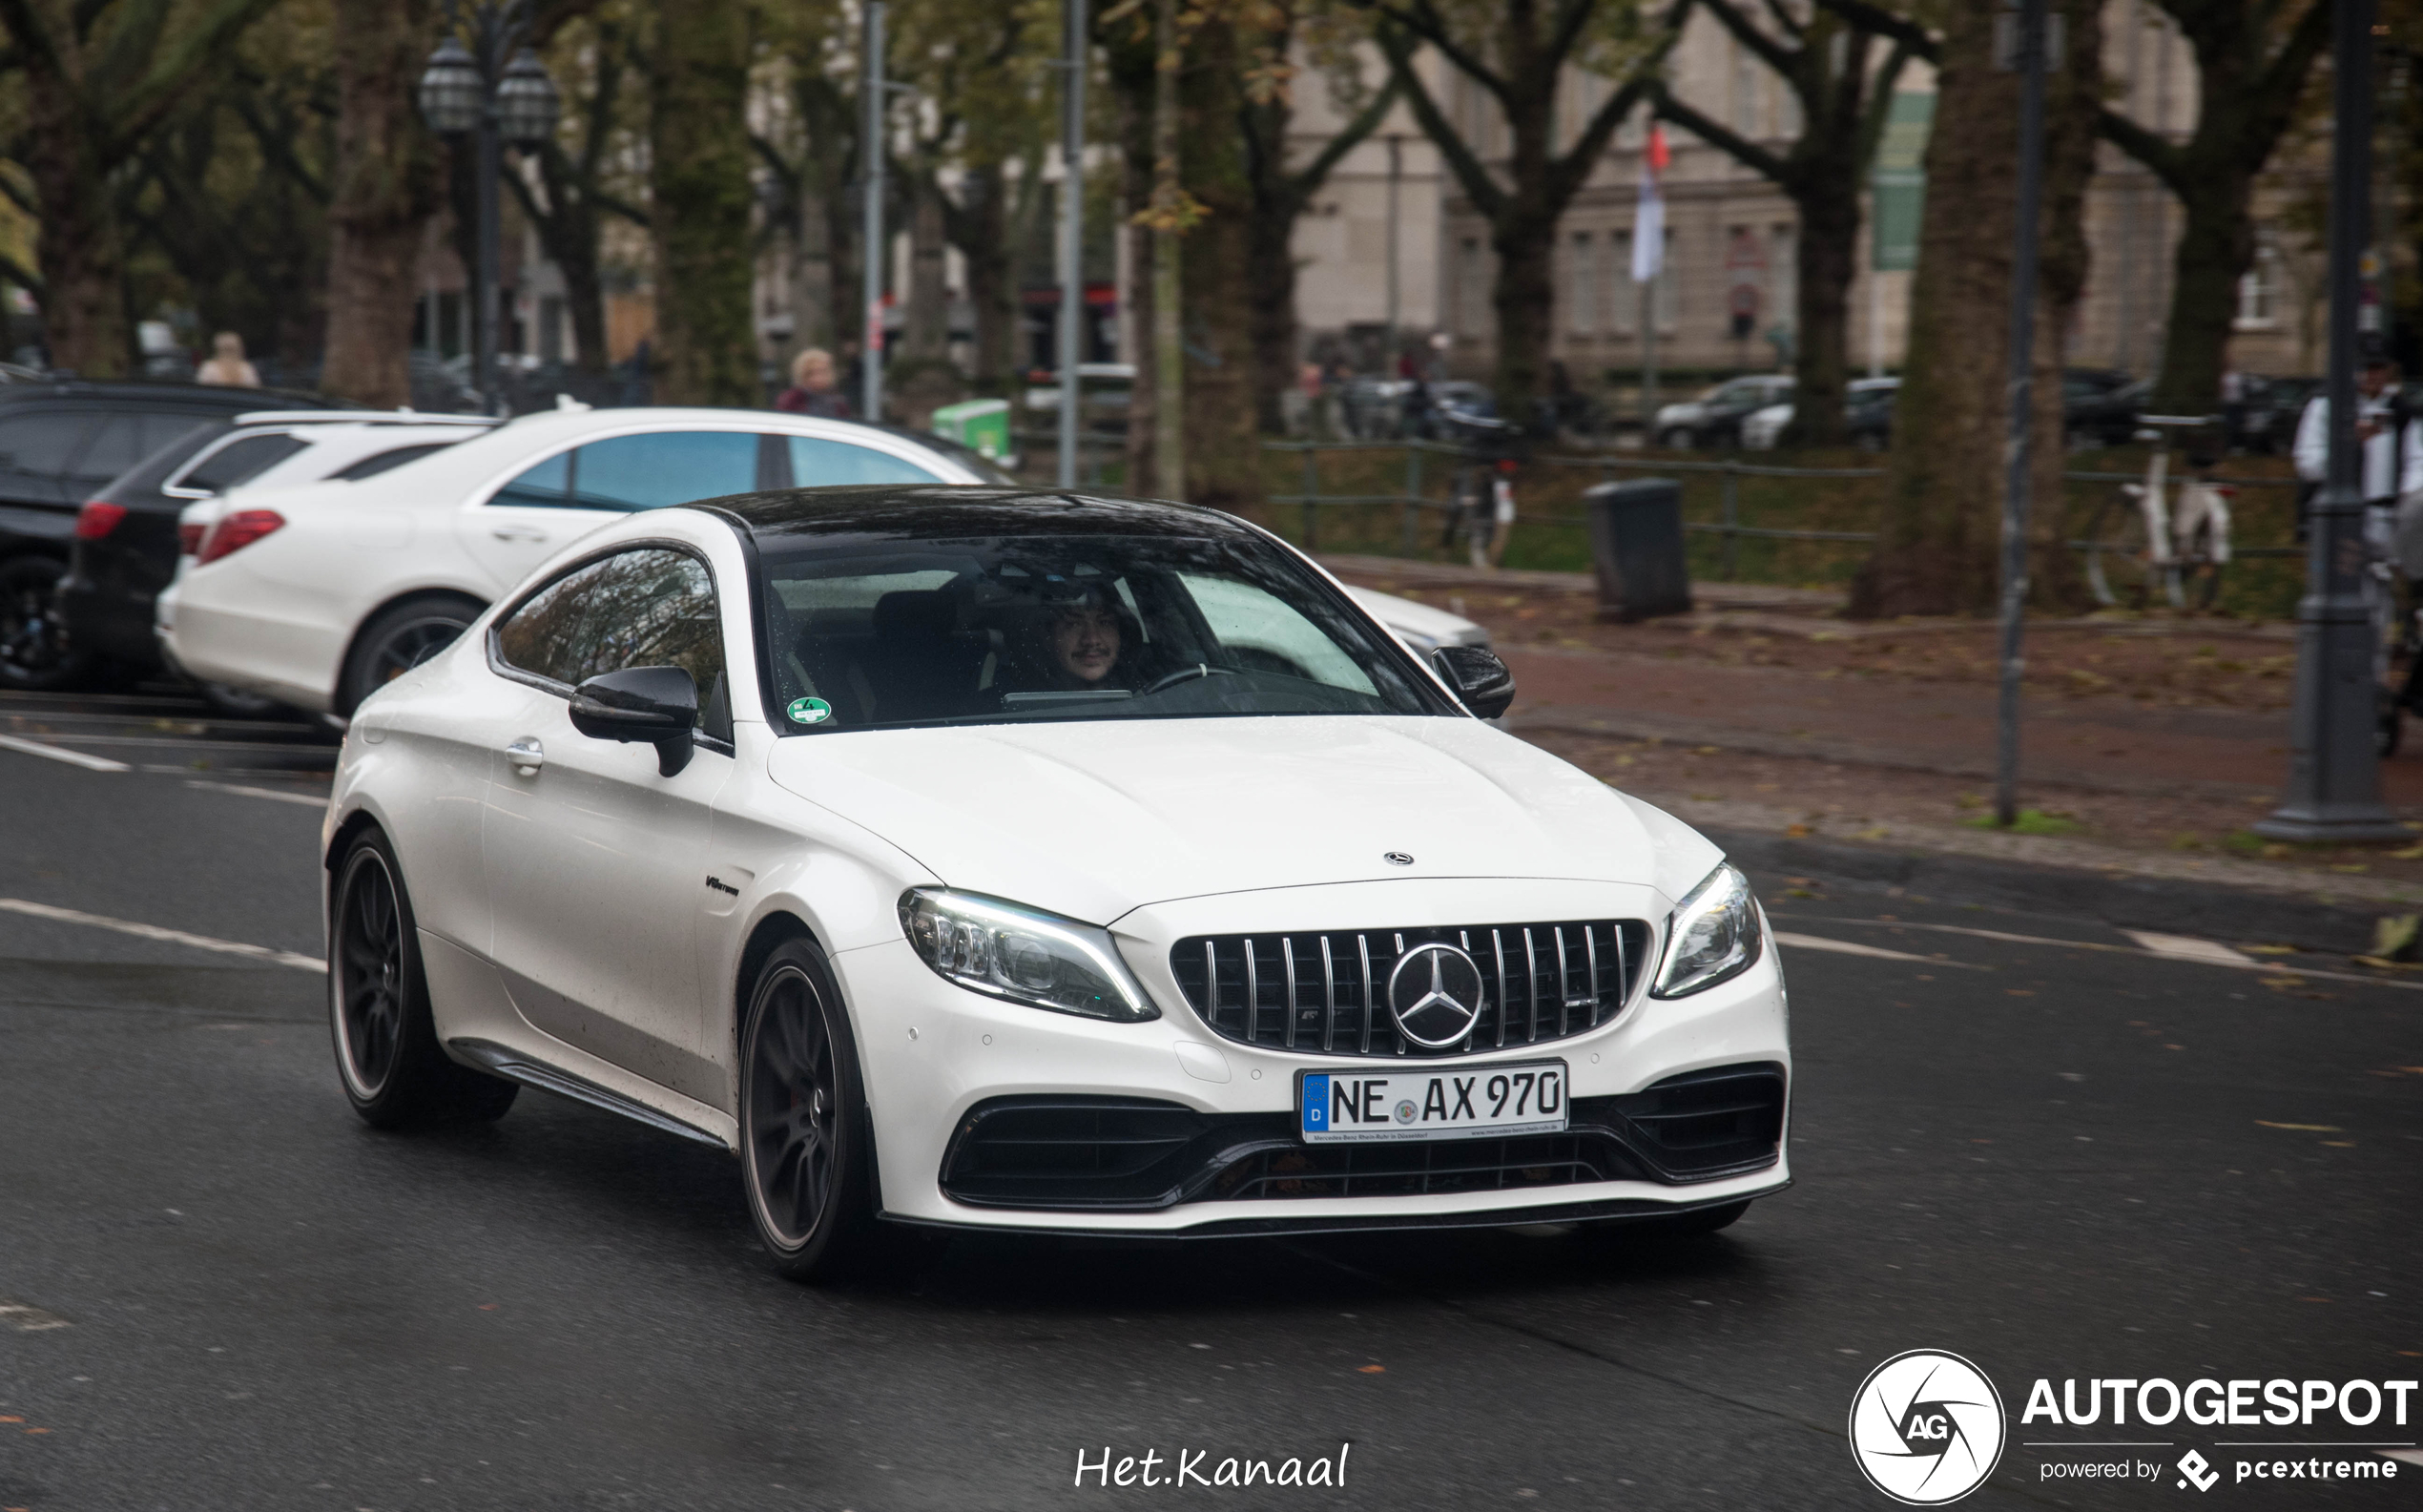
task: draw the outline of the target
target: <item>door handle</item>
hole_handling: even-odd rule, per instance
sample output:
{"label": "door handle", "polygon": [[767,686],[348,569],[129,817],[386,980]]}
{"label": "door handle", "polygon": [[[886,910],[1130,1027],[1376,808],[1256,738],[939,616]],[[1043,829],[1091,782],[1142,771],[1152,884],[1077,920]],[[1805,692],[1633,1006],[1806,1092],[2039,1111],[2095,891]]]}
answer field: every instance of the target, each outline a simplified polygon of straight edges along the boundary
{"label": "door handle", "polygon": [[520,775],[528,776],[536,773],[544,764],[544,753],[542,744],[536,737],[523,736],[508,743],[504,752],[508,761]]}
{"label": "door handle", "polygon": [[491,528],[492,536],[501,541],[543,544],[549,539],[549,532],[537,527],[518,524],[506,524]]}

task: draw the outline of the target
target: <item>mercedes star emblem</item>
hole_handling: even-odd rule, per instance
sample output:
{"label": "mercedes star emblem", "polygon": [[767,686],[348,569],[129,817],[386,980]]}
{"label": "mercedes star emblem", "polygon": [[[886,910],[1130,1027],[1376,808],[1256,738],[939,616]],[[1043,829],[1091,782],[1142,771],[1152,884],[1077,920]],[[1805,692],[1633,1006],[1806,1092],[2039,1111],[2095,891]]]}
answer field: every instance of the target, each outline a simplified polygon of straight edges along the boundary
{"label": "mercedes star emblem", "polygon": [[1412,855],[1399,851],[1384,852],[1384,860],[1393,865],[1407,866],[1414,864],[1415,859]]}
{"label": "mercedes star emblem", "polygon": [[1482,975],[1470,955],[1454,945],[1434,942],[1417,945],[1402,956],[1390,973],[1387,988],[1389,1005],[1399,1030],[1414,1044],[1427,1049],[1450,1048],[1469,1038],[1485,1002]]}

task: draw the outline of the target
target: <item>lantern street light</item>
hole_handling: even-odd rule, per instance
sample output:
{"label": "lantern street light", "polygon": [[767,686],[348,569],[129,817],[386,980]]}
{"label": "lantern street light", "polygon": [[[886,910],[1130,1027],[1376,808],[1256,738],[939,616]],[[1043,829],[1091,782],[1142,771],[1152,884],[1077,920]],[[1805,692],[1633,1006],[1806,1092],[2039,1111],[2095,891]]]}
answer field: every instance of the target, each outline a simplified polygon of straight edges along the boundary
{"label": "lantern street light", "polygon": [[430,130],[453,142],[476,140],[476,310],[474,382],[492,414],[503,407],[498,381],[500,163],[502,144],[531,151],[551,137],[561,110],[558,91],[533,50],[522,44],[529,30],[529,0],[478,0],[466,15],[454,0],[446,0],[447,32],[431,54],[417,90],[421,112]]}

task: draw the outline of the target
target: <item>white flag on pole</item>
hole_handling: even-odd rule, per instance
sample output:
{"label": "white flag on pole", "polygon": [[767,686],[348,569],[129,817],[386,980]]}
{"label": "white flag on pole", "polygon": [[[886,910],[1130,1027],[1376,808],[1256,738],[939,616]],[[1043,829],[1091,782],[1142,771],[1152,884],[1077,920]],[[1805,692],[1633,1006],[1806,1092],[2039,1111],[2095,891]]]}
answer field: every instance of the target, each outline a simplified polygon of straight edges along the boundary
{"label": "white flag on pole", "polygon": [[1662,269],[1665,238],[1665,212],[1661,183],[1662,172],[1668,160],[1668,150],[1661,128],[1653,123],[1643,157],[1637,209],[1633,232],[1631,277],[1636,283],[1649,283],[1657,279]]}

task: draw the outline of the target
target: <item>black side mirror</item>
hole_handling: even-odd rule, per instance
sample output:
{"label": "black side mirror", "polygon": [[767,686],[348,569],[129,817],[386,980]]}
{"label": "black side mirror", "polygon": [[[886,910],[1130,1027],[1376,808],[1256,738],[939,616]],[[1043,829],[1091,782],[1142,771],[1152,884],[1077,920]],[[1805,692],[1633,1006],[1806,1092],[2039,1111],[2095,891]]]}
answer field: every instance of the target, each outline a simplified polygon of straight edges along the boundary
{"label": "black side mirror", "polygon": [[673,666],[628,668],[593,677],[578,686],[570,703],[570,718],[575,729],[590,737],[628,743],[652,743],[658,752],[660,776],[671,777],[681,771],[692,758],[699,702],[695,684],[689,672]]}
{"label": "black side mirror", "polygon": [[1474,646],[1442,646],[1432,652],[1432,662],[1440,676],[1478,718],[1494,719],[1504,714],[1517,694],[1512,672],[1493,651]]}

